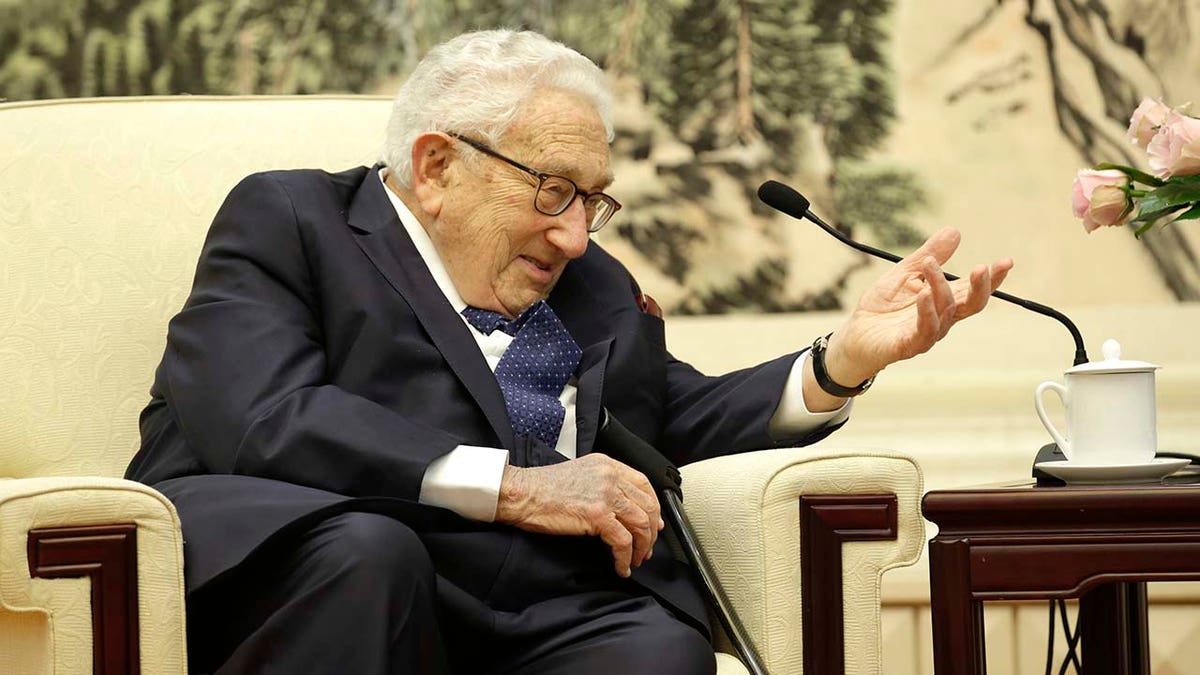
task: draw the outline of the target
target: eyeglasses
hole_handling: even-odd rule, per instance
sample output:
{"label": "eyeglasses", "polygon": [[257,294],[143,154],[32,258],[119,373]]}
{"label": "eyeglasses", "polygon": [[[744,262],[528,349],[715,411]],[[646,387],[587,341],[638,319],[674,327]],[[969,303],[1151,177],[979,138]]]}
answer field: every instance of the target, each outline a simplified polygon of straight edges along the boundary
{"label": "eyeglasses", "polygon": [[577,184],[565,177],[537,171],[499,153],[480,142],[451,132],[446,132],[452,137],[462,141],[478,151],[500,160],[536,178],[538,183],[534,201],[534,206],[537,211],[547,216],[557,216],[567,210],[577,196],[581,196],[588,221],[587,231],[593,233],[599,231],[621,207],[620,203],[610,196],[602,192],[587,193],[581,190]]}

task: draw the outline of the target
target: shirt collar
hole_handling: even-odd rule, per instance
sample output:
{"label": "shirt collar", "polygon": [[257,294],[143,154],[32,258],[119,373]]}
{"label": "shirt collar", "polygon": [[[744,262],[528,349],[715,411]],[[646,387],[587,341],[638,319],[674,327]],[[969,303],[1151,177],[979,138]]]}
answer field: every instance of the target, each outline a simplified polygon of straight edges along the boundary
{"label": "shirt collar", "polygon": [[389,188],[384,180],[383,173],[386,169],[380,169],[377,175],[402,224],[432,276],[437,286],[456,312],[460,314],[467,306],[456,289],[432,241],[419,221],[398,196]]}

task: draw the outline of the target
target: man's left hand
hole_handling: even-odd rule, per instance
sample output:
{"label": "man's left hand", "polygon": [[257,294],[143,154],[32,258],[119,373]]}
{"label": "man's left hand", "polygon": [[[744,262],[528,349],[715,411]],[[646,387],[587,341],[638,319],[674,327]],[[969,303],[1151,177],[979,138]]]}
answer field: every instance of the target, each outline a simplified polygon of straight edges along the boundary
{"label": "man's left hand", "polygon": [[873,376],[890,364],[926,352],[958,322],[981,311],[986,305],[991,293],[999,287],[1013,266],[1012,258],[1003,258],[989,265],[979,265],[972,269],[968,277],[951,282],[946,280],[941,266],[950,259],[961,241],[961,235],[956,229],[947,227],[933,234],[924,244],[881,277],[862,297],[848,320],[830,339],[826,355],[826,367],[830,377],[839,384],[853,386]]}

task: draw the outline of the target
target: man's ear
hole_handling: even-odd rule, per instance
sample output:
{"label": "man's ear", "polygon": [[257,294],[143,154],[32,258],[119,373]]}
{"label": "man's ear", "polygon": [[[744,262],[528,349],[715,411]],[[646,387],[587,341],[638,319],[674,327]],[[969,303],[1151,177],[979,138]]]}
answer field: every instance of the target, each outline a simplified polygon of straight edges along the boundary
{"label": "man's ear", "polygon": [[412,145],[412,167],[413,173],[412,190],[419,203],[422,210],[434,217],[438,216],[451,181],[450,165],[456,156],[453,142],[447,135],[437,132],[426,132],[417,136]]}

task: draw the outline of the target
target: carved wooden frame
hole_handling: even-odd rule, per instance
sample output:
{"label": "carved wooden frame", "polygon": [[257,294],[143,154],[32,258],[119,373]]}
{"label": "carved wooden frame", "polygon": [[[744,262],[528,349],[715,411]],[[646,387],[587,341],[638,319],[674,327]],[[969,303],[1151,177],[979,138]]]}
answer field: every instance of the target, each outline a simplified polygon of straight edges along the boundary
{"label": "carved wooden frame", "polygon": [[86,577],[90,578],[93,636],[93,672],[99,675],[138,675],[140,668],[138,611],[136,524],[115,524],[109,525],[37,529],[28,531],[27,552],[30,575],[34,578],[57,578]]}
{"label": "carved wooden frame", "polygon": [[850,541],[895,540],[898,535],[898,504],[895,494],[877,495],[824,495],[804,496],[800,498],[803,646],[804,672],[826,675],[843,675],[845,671],[844,638],[844,610],[842,556],[842,543]]}

